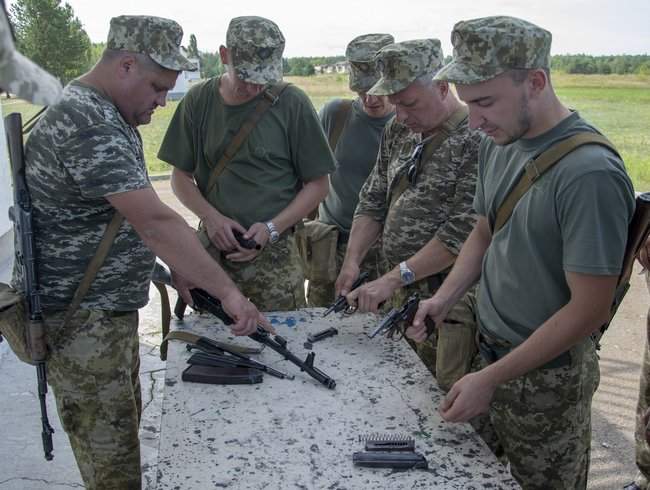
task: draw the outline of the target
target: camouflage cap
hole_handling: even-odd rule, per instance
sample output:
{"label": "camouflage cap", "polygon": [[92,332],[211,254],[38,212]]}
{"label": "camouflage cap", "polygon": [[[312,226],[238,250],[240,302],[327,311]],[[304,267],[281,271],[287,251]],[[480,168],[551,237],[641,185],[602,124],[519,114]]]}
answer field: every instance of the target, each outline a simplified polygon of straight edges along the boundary
{"label": "camouflage cap", "polygon": [[145,54],[162,67],[177,71],[194,71],[199,68],[181,53],[180,48],[183,32],[181,26],[175,21],[161,17],[147,16],[123,15],[111,19],[106,49],[119,50]]}
{"label": "camouflage cap", "polygon": [[250,83],[259,84],[274,83],[282,80],[283,71],[282,56],[285,44],[285,39],[277,25],[273,22],[265,18],[254,16],[243,16],[232,19],[227,30],[226,44],[230,52],[231,62],[238,77],[242,80]]}
{"label": "camouflage cap", "polygon": [[461,84],[478,83],[492,78],[511,69],[550,68],[550,49],[552,37],[550,32],[522,19],[504,16],[494,16],[458,22],[454,27],[451,37],[453,48],[453,60],[436,74],[435,78]]}
{"label": "camouflage cap", "polygon": [[14,44],[8,19],[4,9],[0,9],[0,87],[8,92],[13,93],[36,104],[45,105],[51,105],[59,99],[62,89],[60,82],[46,71],[17,51]]}
{"label": "camouflage cap", "polygon": [[397,43],[386,46],[378,52],[376,58],[377,68],[381,75],[380,79],[367,93],[373,95],[391,95],[403,90],[419,77],[428,73],[433,73],[441,67],[443,58],[441,44],[438,39],[421,39]]}
{"label": "camouflage cap", "polygon": [[375,60],[375,56],[380,49],[385,46],[394,43],[394,39],[392,35],[388,34],[365,34],[356,37],[348,44],[345,55],[350,65],[349,86],[352,91],[359,92],[365,92],[371,88],[378,80],[380,75],[376,68]]}

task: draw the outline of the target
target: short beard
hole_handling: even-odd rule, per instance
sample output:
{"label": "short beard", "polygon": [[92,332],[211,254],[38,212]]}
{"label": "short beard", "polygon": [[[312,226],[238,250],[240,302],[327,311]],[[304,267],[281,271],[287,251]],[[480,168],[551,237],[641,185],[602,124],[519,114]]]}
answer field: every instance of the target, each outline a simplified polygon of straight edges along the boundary
{"label": "short beard", "polygon": [[529,109],[529,101],[527,95],[523,93],[520,99],[520,109],[517,115],[517,124],[512,135],[507,142],[503,143],[504,145],[508,145],[520,139],[530,130],[531,124],[531,119]]}

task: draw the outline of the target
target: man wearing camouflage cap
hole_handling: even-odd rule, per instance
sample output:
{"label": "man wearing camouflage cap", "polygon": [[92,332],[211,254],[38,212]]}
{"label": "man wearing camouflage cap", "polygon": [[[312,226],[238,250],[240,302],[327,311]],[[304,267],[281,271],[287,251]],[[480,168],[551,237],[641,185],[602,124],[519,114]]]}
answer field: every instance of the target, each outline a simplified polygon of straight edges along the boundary
{"label": "man wearing camouflage cap", "polygon": [[[359,96],[355,99],[336,99],[326,104],[320,112],[320,119],[336,159],[336,169],[329,177],[330,186],[328,195],[318,208],[318,221],[338,228],[338,237],[336,251],[336,271],[340,269],[344,257],[352,223],[353,214],[357,204],[359,191],[375,164],[382,132],[385,125],[393,115],[394,107],[385,95],[371,95],[366,92],[379,80],[374,58],[379,49],[395,41],[390,34],[364,34],[353,39],[346,48],[346,58],[349,64],[349,88]],[[313,307],[326,306],[333,302],[335,295],[334,280],[311,278],[308,285],[307,296],[308,304]],[[360,269],[368,273],[371,281],[379,276],[379,248],[373,245],[361,264]]]}
{"label": "man wearing camouflage cap", "polygon": [[[489,17],[457,23],[451,35],[455,58],[435,78],[455,83],[457,93],[470,109],[470,127],[486,134],[479,150],[479,169],[474,207],[479,218],[447,280],[432,299],[422,302],[408,335],[417,340],[426,336],[423,321],[425,314],[440,322],[457,298],[480,278],[477,311],[479,323],[479,347],[485,359],[484,369],[467,375],[454,385],[439,409],[446,421],[464,421],[487,410],[508,458],[513,476],[527,489],[586,489],[589,464],[591,399],[599,381],[598,363],[592,334],[607,322],[626,244],[628,225],[634,210],[634,192],[619,155],[599,144],[588,144],[572,150],[542,175],[531,159],[579,132],[592,135],[598,131],[562,104],[554,92],[549,74],[551,33],[524,20],[508,17]],[[507,219],[498,211],[524,172],[533,183],[514,205],[505,207],[511,213]]]}
{"label": "man wearing camouflage cap", "polygon": [[[394,304],[400,304],[412,291],[429,296],[437,289],[472,227],[475,219],[471,207],[476,175],[476,166],[479,135],[468,129],[466,110],[450,90],[447,82],[433,82],[433,75],[441,66],[443,57],[439,40],[423,39],[387,45],[375,57],[381,77],[368,93],[387,97],[396,107],[396,116],[387,124],[382,137],[376,165],[361,190],[345,259],[336,283],[336,291],[347,295],[349,301],[357,304],[360,311],[377,311],[380,304],[393,296]],[[447,389],[468,371],[475,354],[473,337],[474,327],[470,305],[462,302],[449,316],[449,322],[441,327],[438,336],[417,346],[418,352],[443,389]],[[359,274],[359,266],[372,243],[379,238],[387,267],[384,275],[348,294],[350,286]]]}
{"label": "man wearing camouflage cap", "polygon": [[[333,159],[312,104],[304,92],[292,85],[281,88],[284,38],[277,25],[268,19],[251,16],[232,18],[227,33],[226,45],[219,48],[221,59],[227,69],[225,74],[192,87],[180,103],[173,117],[158,154],[159,158],[173,165],[172,186],[179,199],[202,220],[199,234],[210,254],[217,259],[249,298],[264,310],[293,310],[305,306],[303,273],[293,234],[295,224],[312,211],[327,194],[328,184],[327,175],[333,168]],[[221,169],[217,170],[229,144],[240,132],[241,126],[251,124],[250,115],[265,97],[275,101],[253,126],[243,142]],[[235,237],[236,232],[257,243],[257,248],[245,249]],[[273,95],[272,90],[278,90],[280,96]]]}
{"label": "man wearing camouflage cap", "polygon": [[[47,361],[48,377],[54,392],[63,427],[68,434],[86,489],[141,488],[138,428],[141,412],[139,369],[138,309],[147,303],[151,273],[156,254],[177,272],[221,299],[237,320],[233,333],[243,336],[252,332],[258,322],[269,325],[205,251],[196,236],[182,218],[158,199],[148,179],[138,125],[149,123],[156,106],[164,106],[167,93],[174,85],[179,71],[196,69],[179,51],[183,31],[175,21],[149,16],[121,16],[112,19],[106,49],[96,67],[65,87],[61,100],[49,107],[29,137],[25,148],[26,177],[33,204],[37,267],[49,354]],[[117,211],[124,217],[109,252],[80,305],[66,323],[66,311],[103,234]],[[20,268],[14,270],[13,286],[21,288]]]}

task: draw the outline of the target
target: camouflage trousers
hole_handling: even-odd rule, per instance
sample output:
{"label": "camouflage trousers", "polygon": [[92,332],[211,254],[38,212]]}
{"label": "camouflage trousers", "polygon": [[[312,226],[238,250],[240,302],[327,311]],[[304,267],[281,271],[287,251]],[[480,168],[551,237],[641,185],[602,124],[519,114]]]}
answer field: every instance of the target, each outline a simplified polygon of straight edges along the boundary
{"label": "camouflage trousers", "polygon": [[[309,307],[328,307],[335,299],[335,282],[309,280],[307,288],[307,303]],[[383,270],[381,261],[380,248],[376,243],[369,250],[360,266],[360,272],[368,272],[369,276],[367,281],[371,281],[381,276]],[[336,257],[336,265],[337,271],[340,271],[344,260],[347,247],[347,242],[342,242],[337,244]]]}
{"label": "camouflage trousers", "polygon": [[127,489],[141,489],[140,447],[138,432],[141,413],[141,398],[139,376],[138,312],[121,313],[96,310],[78,310],[68,325],[62,325],[64,312],[46,315],[47,341],[50,354],[47,363],[48,381],[52,388],[63,427],[68,436],[86,488],[92,490]]}
{"label": "camouflage trousers", "polygon": [[[636,413],[635,443],[636,463],[638,469],[638,473],[635,479],[635,483],[643,490],[650,490],[650,448],[645,438],[646,426],[643,421],[644,415],[650,406],[650,309],[647,318],[647,332],[644,353],[643,364],[641,370],[640,385],[640,389]],[[650,273],[646,272],[646,281],[650,292]]]}
{"label": "camouflage trousers", "polygon": [[276,244],[268,244],[264,247],[256,258],[248,262],[234,262],[226,260],[218,250],[212,245],[208,245],[207,250],[211,256],[216,259],[246,297],[257,306],[260,311],[291,311],[306,307],[304,284],[304,277],[300,259],[293,234],[284,234]]}
{"label": "camouflage trousers", "polygon": [[537,369],[497,387],[489,411],[490,419],[504,449],[513,476],[525,490],[575,490],[586,489],[590,458],[591,430],[591,405],[593,395],[598,385],[600,375],[594,342],[589,337],[570,350],[571,361],[570,365],[549,369]]}

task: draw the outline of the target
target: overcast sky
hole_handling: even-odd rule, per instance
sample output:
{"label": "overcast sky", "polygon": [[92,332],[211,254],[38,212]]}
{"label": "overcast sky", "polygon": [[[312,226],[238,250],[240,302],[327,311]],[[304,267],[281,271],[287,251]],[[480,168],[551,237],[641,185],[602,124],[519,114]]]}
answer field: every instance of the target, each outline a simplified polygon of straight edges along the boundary
{"label": "overcast sky", "polygon": [[190,1],[186,0],[68,0],[93,42],[105,42],[110,18],[122,14],[146,14],[172,18],[180,23],[185,33],[183,44],[187,44],[190,33],[196,34],[200,51],[215,51],[224,41],[228,22],[233,17],[243,15],[258,15],[270,18],[278,24],[286,39],[285,57],[342,55],[349,40],[362,33],[385,32],[393,34],[397,40],[435,37],[441,40],[445,54],[451,54],[450,31],[456,21],[489,15],[513,15],[533,22],[551,31],[553,35],[552,54],[650,54],[650,0],[450,0],[446,2],[431,0],[321,0],[285,1],[237,0]]}

